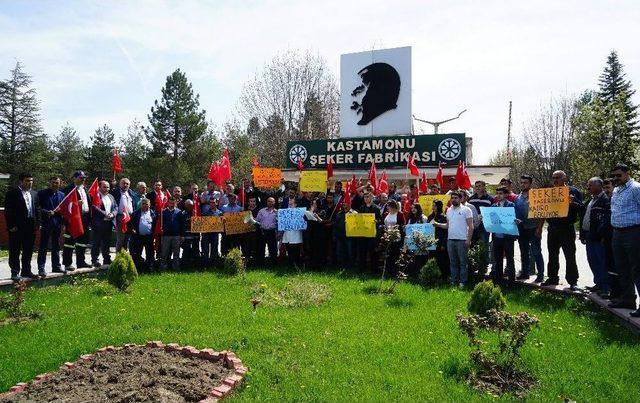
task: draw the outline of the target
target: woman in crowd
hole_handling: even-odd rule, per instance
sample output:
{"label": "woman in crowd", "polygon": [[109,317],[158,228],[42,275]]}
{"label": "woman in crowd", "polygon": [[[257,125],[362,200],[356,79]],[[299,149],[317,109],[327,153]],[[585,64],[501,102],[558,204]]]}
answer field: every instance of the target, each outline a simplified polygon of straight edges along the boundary
{"label": "woman in crowd", "polygon": [[[445,281],[450,276],[449,259],[447,249],[447,241],[448,233],[447,229],[435,227],[436,246],[436,250],[434,254],[439,268],[442,274],[442,277]],[[444,212],[444,207],[441,200],[435,200],[432,205],[432,213],[428,216],[428,221],[443,224],[447,222]]]}
{"label": "woman in crowd", "polygon": [[[297,268],[301,268],[301,251],[303,240],[303,230],[289,230],[283,232],[281,243],[285,245],[289,266]],[[297,208],[297,200],[294,198],[288,198],[288,208]]]}
{"label": "woman in crowd", "polygon": [[410,212],[408,218],[408,224],[421,224],[426,223],[429,221],[427,217],[423,213],[422,208],[420,204],[416,202],[411,207]]}

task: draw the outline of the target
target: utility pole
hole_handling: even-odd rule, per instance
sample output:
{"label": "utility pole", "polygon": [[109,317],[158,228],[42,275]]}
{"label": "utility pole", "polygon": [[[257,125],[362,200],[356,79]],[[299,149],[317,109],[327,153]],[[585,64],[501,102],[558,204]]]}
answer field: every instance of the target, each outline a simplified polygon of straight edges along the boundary
{"label": "utility pole", "polygon": [[463,113],[467,111],[466,109],[460,112],[457,116],[441,121],[434,122],[421,119],[418,118],[413,115],[412,115],[415,120],[432,125],[434,129],[434,133],[432,134],[438,134],[438,129],[441,124],[460,118],[460,117]]}
{"label": "utility pole", "polygon": [[509,101],[508,123],[507,140],[507,156],[509,165],[513,164],[512,163],[512,140],[511,136],[512,116],[512,101]]}

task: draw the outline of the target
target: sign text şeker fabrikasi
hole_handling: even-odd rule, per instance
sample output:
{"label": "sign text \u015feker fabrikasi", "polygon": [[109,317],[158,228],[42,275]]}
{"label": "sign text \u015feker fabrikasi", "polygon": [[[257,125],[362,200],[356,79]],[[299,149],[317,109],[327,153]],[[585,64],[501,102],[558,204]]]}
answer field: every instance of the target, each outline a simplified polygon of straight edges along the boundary
{"label": "sign text \u015feker fabrikasi", "polygon": [[437,166],[439,162],[447,165],[456,164],[461,160],[465,160],[466,154],[464,132],[454,134],[405,136],[374,137],[370,138],[346,138],[331,140],[288,141],[287,146],[287,167],[296,168],[299,158],[307,168],[316,168],[325,167],[330,158],[336,168],[344,168],[367,167],[374,161],[378,167],[397,167],[406,165],[409,155],[413,156],[416,163],[425,166]]}

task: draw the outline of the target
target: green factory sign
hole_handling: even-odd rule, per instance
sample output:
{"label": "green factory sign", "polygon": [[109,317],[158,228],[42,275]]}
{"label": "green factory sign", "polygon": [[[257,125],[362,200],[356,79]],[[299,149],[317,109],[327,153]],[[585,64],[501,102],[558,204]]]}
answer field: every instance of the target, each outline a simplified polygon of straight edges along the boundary
{"label": "green factory sign", "polygon": [[445,165],[457,164],[460,160],[464,161],[466,156],[465,133],[454,134],[422,135],[413,136],[409,135],[361,138],[347,138],[324,140],[311,140],[289,141],[287,145],[287,167],[296,168],[298,160],[302,160],[306,169],[318,169],[326,167],[330,158],[333,162],[334,168],[368,168],[374,160],[377,167],[397,167],[406,166],[410,154],[418,166],[436,166],[441,162]]}

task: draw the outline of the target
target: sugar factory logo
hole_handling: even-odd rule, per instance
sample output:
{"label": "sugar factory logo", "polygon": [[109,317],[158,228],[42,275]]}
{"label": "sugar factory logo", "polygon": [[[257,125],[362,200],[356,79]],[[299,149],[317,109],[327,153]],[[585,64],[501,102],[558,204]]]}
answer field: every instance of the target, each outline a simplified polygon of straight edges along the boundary
{"label": "sugar factory logo", "polygon": [[397,108],[397,102],[399,95],[401,82],[400,77],[395,68],[386,63],[373,63],[363,68],[357,74],[362,78],[362,84],[357,87],[352,91],[351,96],[357,98],[364,92],[361,103],[354,100],[350,109],[356,111],[356,115],[362,115],[357,124],[362,126],[367,124],[385,112]]}
{"label": "sugar factory logo", "polygon": [[289,153],[289,157],[290,161],[294,164],[297,164],[300,159],[303,163],[306,159],[308,154],[307,149],[303,146],[299,144],[295,144],[290,148]]}
{"label": "sugar factory logo", "polygon": [[443,159],[448,160],[452,160],[457,158],[461,154],[462,148],[460,142],[457,140],[452,138],[448,138],[441,141],[438,147],[438,153]]}

